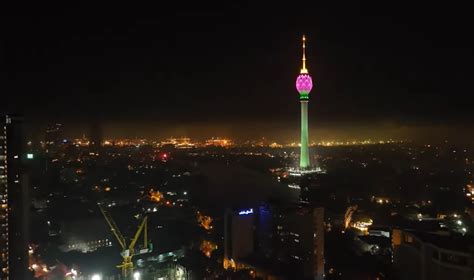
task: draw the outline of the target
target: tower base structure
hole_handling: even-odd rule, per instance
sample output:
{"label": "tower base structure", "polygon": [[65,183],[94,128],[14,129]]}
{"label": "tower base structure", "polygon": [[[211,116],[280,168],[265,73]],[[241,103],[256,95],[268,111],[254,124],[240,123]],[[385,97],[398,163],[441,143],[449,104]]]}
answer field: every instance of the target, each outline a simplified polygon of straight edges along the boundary
{"label": "tower base structure", "polygon": [[287,170],[288,174],[291,176],[295,177],[299,177],[308,175],[319,174],[325,174],[326,172],[327,171],[319,167],[310,167],[302,169],[301,168],[289,167]]}

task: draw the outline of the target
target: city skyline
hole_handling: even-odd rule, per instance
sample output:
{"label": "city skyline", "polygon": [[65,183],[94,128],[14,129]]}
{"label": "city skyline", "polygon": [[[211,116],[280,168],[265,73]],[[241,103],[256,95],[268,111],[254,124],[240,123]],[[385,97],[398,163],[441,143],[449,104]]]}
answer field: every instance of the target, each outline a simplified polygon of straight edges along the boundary
{"label": "city skyline", "polygon": [[[263,138],[283,144],[300,141],[299,119],[296,119],[292,122],[285,123],[286,128],[279,128],[266,124],[252,124],[242,125],[237,128],[231,125],[213,125],[202,123],[193,128],[193,124],[178,124],[166,127],[161,123],[141,123],[133,125],[131,121],[123,123],[105,123],[102,127],[104,139],[137,139],[164,140],[170,137],[188,137],[200,141],[214,137],[227,137],[239,142],[243,142],[251,140],[259,140]],[[377,130],[368,125],[353,126],[349,125],[330,125],[314,120],[315,124],[308,127],[312,132],[309,139],[310,142],[333,141],[361,141],[370,139],[375,141],[391,139],[395,140],[412,141],[422,144],[432,144],[441,143],[446,141],[464,145],[471,145],[471,138],[474,134],[462,124],[444,125],[417,124],[409,125],[399,125],[389,122],[376,124]],[[90,138],[90,126],[81,123],[71,122],[63,122],[64,136],[68,139],[77,139],[85,136]],[[47,127],[46,123],[40,125],[29,123],[33,127],[26,136],[30,140],[38,142],[44,140],[44,134]],[[457,133],[463,131],[462,136]],[[243,128],[246,133],[241,133]]]}

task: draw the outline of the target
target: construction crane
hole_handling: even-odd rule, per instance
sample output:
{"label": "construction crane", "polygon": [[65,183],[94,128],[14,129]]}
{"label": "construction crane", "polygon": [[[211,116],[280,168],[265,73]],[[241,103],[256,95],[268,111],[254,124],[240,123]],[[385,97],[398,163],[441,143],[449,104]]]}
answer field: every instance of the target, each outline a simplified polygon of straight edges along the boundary
{"label": "construction crane", "polygon": [[[121,269],[122,275],[125,279],[129,279],[132,275],[134,266],[132,260],[133,256],[136,255],[135,250],[135,245],[140,236],[143,230],[144,248],[148,248],[148,242],[147,219],[147,215],[142,219],[134,236],[130,242],[127,247],[127,242],[125,238],[120,231],[117,225],[113,219],[108,211],[102,207],[100,203],[98,205],[105,219],[110,227],[112,232],[116,238],[122,250],[121,255],[123,259],[122,263],[116,266]],[[140,254],[141,252],[144,250],[140,250]],[[148,249],[145,250],[148,252]]]}

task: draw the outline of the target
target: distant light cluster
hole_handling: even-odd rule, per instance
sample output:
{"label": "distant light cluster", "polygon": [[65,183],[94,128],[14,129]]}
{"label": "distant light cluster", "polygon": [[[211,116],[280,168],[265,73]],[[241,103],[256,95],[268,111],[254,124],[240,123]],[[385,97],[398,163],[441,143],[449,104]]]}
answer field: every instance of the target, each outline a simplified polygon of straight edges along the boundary
{"label": "distant light cluster", "polygon": [[[102,140],[102,146],[109,147],[115,146],[118,147],[137,147],[151,145],[149,146],[160,147],[171,146],[177,149],[186,149],[210,147],[223,147],[227,148],[232,147],[248,147],[246,146],[255,147],[284,148],[291,148],[302,147],[299,142],[282,143],[267,141],[265,137],[260,140],[250,140],[237,143],[237,142],[229,138],[213,137],[203,141],[197,141],[193,140],[189,137],[171,137],[162,141],[152,140],[144,138],[136,139],[122,138]],[[340,141],[334,140],[324,140],[317,142],[311,142],[308,146],[325,146],[323,147],[338,146],[367,145],[404,143],[404,141],[391,139],[385,140],[376,140],[367,139],[363,140]],[[70,140],[64,139],[59,145],[73,145],[77,147],[87,147],[93,144],[87,137],[78,138]],[[45,149],[47,148],[45,142],[40,142]]]}
{"label": "distant light cluster", "polygon": [[384,144],[403,143],[403,141],[396,141],[391,139],[389,140],[380,140],[378,141],[366,140],[340,141],[322,141],[317,143],[316,145],[321,146],[339,146],[360,145],[365,145]]}
{"label": "distant light cluster", "polygon": [[212,138],[205,141],[205,146],[213,146],[224,147],[228,147],[233,145],[233,141],[229,139],[221,138]]}

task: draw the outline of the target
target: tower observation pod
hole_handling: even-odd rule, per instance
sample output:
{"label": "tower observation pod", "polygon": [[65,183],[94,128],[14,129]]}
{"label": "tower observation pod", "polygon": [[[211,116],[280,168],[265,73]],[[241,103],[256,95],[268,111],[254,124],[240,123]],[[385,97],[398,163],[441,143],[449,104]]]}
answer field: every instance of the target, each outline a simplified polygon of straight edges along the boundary
{"label": "tower observation pod", "polygon": [[299,97],[301,106],[301,137],[300,160],[300,164],[299,166],[301,171],[310,169],[309,147],[308,124],[308,110],[309,94],[312,89],[313,85],[312,79],[307,70],[306,65],[306,56],[305,52],[306,46],[306,39],[303,34],[302,41],[302,67],[298,76],[296,80],[296,88],[299,93]]}

